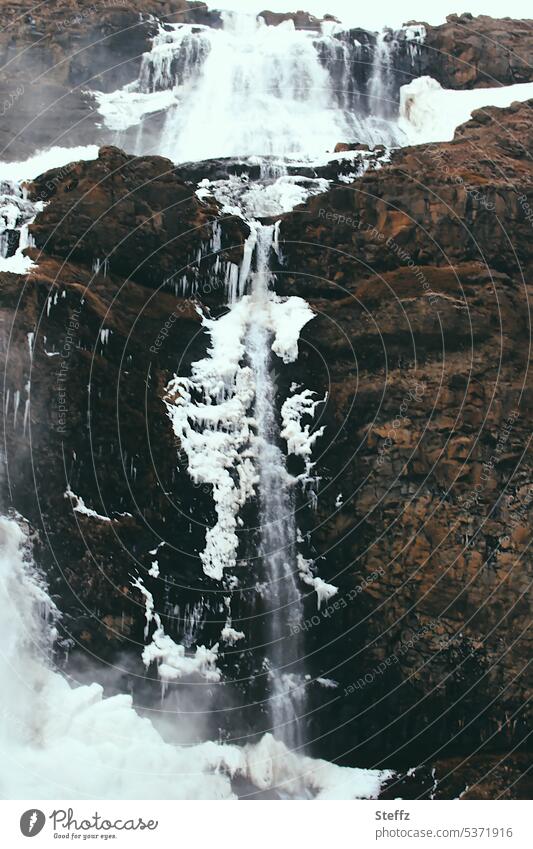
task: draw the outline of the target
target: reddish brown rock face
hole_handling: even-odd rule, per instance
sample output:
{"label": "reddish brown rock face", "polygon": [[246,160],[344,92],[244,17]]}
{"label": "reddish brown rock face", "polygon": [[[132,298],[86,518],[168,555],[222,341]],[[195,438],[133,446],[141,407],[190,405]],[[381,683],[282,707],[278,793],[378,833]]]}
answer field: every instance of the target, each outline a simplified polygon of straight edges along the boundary
{"label": "reddish brown rock face", "polygon": [[449,15],[445,24],[427,29],[427,36],[423,50],[427,64],[426,73],[435,78],[446,88],[461,89],[506,85],[531,81],[533,77],[533,34],[530,20],[495,19],[484,15],[474,17],[469,14]]}
{"label": "reddish brown rock face", "polygon": [[[323,418],[334,437],[325,442],[317,470],[326,486],[320,497],[313,536],[324,574],[348,598],[355,585],[361,587],[358,619],[342,607],[310,633],[330,675],[342,681],[347,698],[334,705],[355,737],[357,751],[372,758],[385,748],[401,757],[435,749],[435,739],[445,754],[490,740],[495,749],[504,749],[514,732],[505,717],[517,715],[523,736],[525,717],[520,708],[532,683],[526,670],[528,601],[528,530],[532,509],[530,433],[531,379],[529,371],[531,242],[530,138],[531,102],[506,110],[488,109],[460,128],[453,143],[398,151],[391,165],[314,199],[282,223],[281,238],[286,264],[279,283],[284,292],[306,297],[319,317],[303,333],[317,392],[329,395]],[[326,633],[333,643],[321,651]]]}
{"label": "reddish brown rock face", "polygon": [[[213,228],[218,223],[219,209],[217,203],[200,203],[192,188],[175,176],[173,163],[161,157],[131,157],[116,148],[101,148],[98,160],[78,163],[49,173],[36,180],[32,190],[34,198],[53,199],[30,228],[38,249],[93,267],[95,261],[103,262],[106,257],[109,270],[123,277],[129,277],[148,286],[173,286],[173,282],[191,274],[200,244],[207,245],[213,237]],[[248,229],[240,219],[225,215],[221,223],[227,248],[222,258],[239,258]]]}

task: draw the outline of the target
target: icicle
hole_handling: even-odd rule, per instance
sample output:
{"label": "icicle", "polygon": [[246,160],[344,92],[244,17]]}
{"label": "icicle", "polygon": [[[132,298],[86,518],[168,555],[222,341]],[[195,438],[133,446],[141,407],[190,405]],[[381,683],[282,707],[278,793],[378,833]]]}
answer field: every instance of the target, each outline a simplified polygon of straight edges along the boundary
{"label": "icicle", "polygon": [[27,426],[29,422],[30,408],[30,399],[31,383],[29,380],[26,384],[25,388],[28,396],[25,402],[24,416],[23,421],[23,435],[27,434],[26,433]]}
{"label": "icicle", "polygon": [[20,391],[16,390],[14,394],[14,405],[13,422],[13,426],[16,430],[17,419],[17,415],[20,401]]}
{"label": "icicle", "polygon": [[29,351],[30,363],[33,359],[33,345],[35,336],[35,332],[28,332],[27,336],[28,346]]}

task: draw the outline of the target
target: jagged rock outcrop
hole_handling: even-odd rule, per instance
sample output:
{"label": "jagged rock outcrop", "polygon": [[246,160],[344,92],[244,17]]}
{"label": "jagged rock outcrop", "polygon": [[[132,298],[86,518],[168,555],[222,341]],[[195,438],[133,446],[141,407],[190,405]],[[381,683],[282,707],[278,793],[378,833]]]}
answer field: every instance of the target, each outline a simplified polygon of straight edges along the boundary
{"label": "jagged rock outcrop", "polygon": [[439,26],[427,26],[427,34],[422,50],[424,72],[438,80],[444,88],[465,89],[522,83],[533,80],[533,20],[499,19],[484,15],[474,17],[470,14],[448,15],[445,23]]}
{"label": "jagged rock outcrop", "polygon": [[[217,228],[221,229],[221,246],[227,248],[220,259],[239,259],[247,229],[242,220],[228,214],[219,219],[219,206],[214,202],[200,202],[193,189],[175,175],[173,162],[162,157],[133,157],[116,148],[101,148],[98,160],[74,163],[68,167],[49,172],[34,182],[31,196],[50,201],[30,229],[37,248],[72,262],[82,263],[90,267],[106,264],[107,270],[124,278],[130,278],[145,285],[159,287],[164,285],[177,292],[175,285],[185,277],[193,281],[196,274],[209,275],[216,260],[208,246],[216,237]],[[198,262],[198,249],[206,256]]]}
{"label": "jagged rock outcrop", "polygon": [[308,12],[300,10],[296,12],[290,12],[282,13],[265,10],[259,13],[268,26],[276,26],[286,21],[292,21],[296,29],[300,29],[320,32],[322,27],[322,22],[338,22],[338,19],[331,15],[325,15],[322,19]]}

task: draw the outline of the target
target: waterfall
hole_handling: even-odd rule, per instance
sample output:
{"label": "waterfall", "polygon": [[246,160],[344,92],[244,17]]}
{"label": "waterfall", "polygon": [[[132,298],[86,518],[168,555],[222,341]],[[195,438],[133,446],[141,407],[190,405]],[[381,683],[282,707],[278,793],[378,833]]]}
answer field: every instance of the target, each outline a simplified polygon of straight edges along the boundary
{"label": "waterfall", "polygon": [[[291,22],[272,28],[252,16],[227,14],[221,31],[177,25],[157,35],[152,51],[144,57],[136,95],[150,96],[169,86],[179,102],[166,112],[157,147],[177,161],[229,156],[252,156],[260,175],[254,183],[246,176],[200,182],[199,197],[214,196],[225,212],[240,215],[250,228],[240,268],[231,268],[227,282],[228,312],[216,319],[203,314],[203,324],[211,340],[205,359],[193,363],[190,376],[175,376],[168,386],[165,403],[192,482],[210,486],[217,520],[206,530],[205,545],[199,556],[205,576],[224,585],[228,602],[228,622],[223,633],[248,648],[245,632],[232,629],[231,601],[248,555],[254,564],[258,605],[262,612],[262,648],[253,673],[265,681],[262,701],[273,735],[294,751],[305,747],[306,674],[302,636],[303,603],[301,588],[313,587],[319,604],[337,591],[315,575],[313,562],[303,553],[295,518],[297,486],[311,483],[312,448],[321,431],[311,435],[301,418],[314,415],[316,404],[308,390],[279,399],[273,376],[275,360],[287,363],[297,360],[299,332],[315,316],[302,298],[277,296],[270,262],[276,256],[279,225],[261,223],[262,217],[277,217],[329,185],[325,179],[288,175],[288,161],[322,154],[339,139],[354,137],[372,141],[378,124],[345,108],[354,95],[336,90],[334,67],[324,59],[324,50],[341,59],[346,80],[348,73],[347,45],[324,34],[320,39],[295,29]],[[144,656],[160,660],[159,677],[168,676],[163,654],[178,655],[159,626]],[[247,553],[241,512],[250,504],[258,513],[258,530]],[[297,479],[289,475],[286,457],[291,451],[304,457],[306,473]],[[137,584],[147,599],[151,618],[154,599]],[[120,96],[135,96],[131,88]]]}
{"label": "waterfall", "polygon": [[[304,743],[295,708],[295,696],[301,711],[304,707],[305,689],[294,684],[294,679],[288,670],[302,658],[301,640],[296,635],[287,641],[288,634],[298,635],[303,617],[302,599],[296,582],[296,525],[294,515],[294,479],[288,475],[285,457],[279,445],[280,437],[276,416],[276,389],[272,376],[271,338],[264,323],[252,322],[246,338],[246,350],[254,377],[255,389],[254,415],[256,426],[256,456],[259,473],[259,553],[263,566],[263,577],[267,584],[268,611],[267,626],[268,658],[271,684],[270,713],[273,733],[291,748],[296,748]],[[251,297],[252,310],[257,313],[267,310],[273,281],[270,269],[270,256],[274,239],[274,225],[258,227],[256,269],[253,278]]]}
{"label": "waterfall", "polygon": [[271,155],[296,157],[309,154],[309,127],[314,126],[314,143],[319,151],[324,151],[331,142],[345,137],[348,130],[343,114],[332,108],[332,89],[328,72],[320,64],[312,40],[306,34],[295,31],[293,26],[267,27],[250,15],[226,15],[224,30],[210,32],[211,48],[203,64],[194,89],[194,96],[168,115],[161,138],[162,152],[177,161],[234,156]]}
{"label": "waterfall", "polygon": [[211,48],[211,41],[208,34],[210,30],[204,29],[200,30],[182,26],[168,30],[164,29],[154,38],[151,51],[143,56],[139,77],[138,88],[140,92],[149,93],[170,89],[176,86],[185,86],[193,81],[197,77],[206,58]]}
{"label": "waterfall", "polygon": [[251,544],[262,617],[264,654],[257,667],[265,679],[264,698],[273,735],[294,750],[305,746],[305,734],[300,719],[306,708],[302,637],[303,604],[298,582],[314,587],[319,601],[337,591],[312,574],[312,563],[304,560],[298,550],[295,516],[295,494],[300,481],[288,474],[286,458],[290,446],[299,445],[308,458],[317,435],[312,435],[299,423],[304,410],[312,416],[315,405],[302,393],[292,396],[295,415],[285,413],[283,434],[278,419],[279,404],[272,366],[276,360],[288,363],[297,360],[300,329],[315,317],[304,300],[298,297],[282,298],[275,293],[271,262],[278,252],[278,225],[247,218],[251,231],[241,270],[241,294],[218,320],[203,318],[212,339],[207,358],[193,364],[191,377],[175,377],[167,388],[166,404],[174,431],[187,458],[188,472],[195,483],[211,485],[218,521],[206,531],[205,549],[199,554],[207,577],[222,582],[230,598],[238,583],[236,575],[242,567],[240,528],[240,512],[248,502],[257,504],[259,528]]}
{"label": "waterfall", "polygon": [[[330,35],[298,31],[290,21],[273,27],[250,15],[223,14],[223,29],[181,24],[162,25],[142,63],[138,80],[118,91],[96,95],[106,126],[130,136],[138,153],[155,151],[181,163],[221,157],[246,157],[260,174],[254,182],[246,173],[214,181],[202,180],[196,189],[199,200],[214,196],[224,214],[239,215],[250,228],[240,264],[216,260],[227,290],[227,311],[214,317],[198,302],[209,345],[204,357],[192,364],[189,375],[174,375],[163,398],[190,480],[210,491],[214,513],[198,555],[207,591],[223,592],[224,627],[202,645],[204,620],[213,613],[200,604],[180,645],[173,640],[158,599],[137,575],[131,582],[146,608],[144,664],[156,669],[164,695],[185,678],[231,685],[231,676],[224,680],[224,651],[233,655],[232,676],[243,681],[244,655],[251,675],[232,698],[258,707],[251,724],[233,729],[239,739],[249,733],[254,742],[238,747],[207,742],[185,750],[166,743],[151,724],[137,715],[130,696],[105,697],[98,684],[72,689],[46,658],[38,657],[18,629],[14,628],[14,655],[31,671],[29,713],[37,709],[40,725],[38,746],[31,717],[23,717],[21,732],[10,735],[11,783],[19,797],[233,798],[233,779],[295,798],[351,798],[376,795],[387,774],[340,768],[304,756],[310,673],[305,663],[303,592],[316,594],[317,608],[338,591],[319,577],[296,523],[297,498],[313,483],[313,446],[325,429],[310,426],[320,399],[301,385],[282,390],[276,386],[275,367],[298,360],[300,332],[315,316],[304,299],[276,294],[274,261],[281,262],[279,243],[280,216],[328,187],[329,181],[302,164],[327,163],[338,141],[396,144],[401,134],[391,114],[369,114],[352,75],[361,47]],[[40,585],[33,571],[26,568],[21,533],[6,523],[8,556],[0,557],[0,571],[25,588],[25,599],[11,589],[6,601],[52,643],[53,623],[37,620],[32,587]],[[7,207],[1,243],[10,260],[13,221],[22,251],[29,223],[18,199]],[[371,87],[378,102],[389,84],[388,41],[376,51]],[[216,222],[210,239],[199,252],[221,253],[223,230]],[[305,472],[292,477],[286,464],[289,453],[300,456]],[[176,297],[198,294],[185,278],[175,282]],[[149,573],[152,579],[166,581],[155,560]],[[232,606],[235,600],[245,608],[242,623]]]}
{"label": "waterfall", "polygon": [[371,74],[368,85],[369,111],[374,115],[386,119],[391,118],[397,108],[393,98],[394,68],[393,63],[397,44],[394,39],[392,31],[384,28],[378,35],[374,51]]}
{"label": "waterfall", "polygon": [[[135,141],[137,153],[151,152],[153,148],[178,163],[224,157],[272,156],[307,160],[322,156],[340,141],[393,145],[398,144],[402,136],[391,108],[385,116],[370,114],[361,100],[356,78],[361,48],[324,32],[321,36],[296,29],[291,20],[276,26],[267,26],[262,18],[244,14],[223,13],[223,29],[216,29],[181,24],[167,25],[154,39],[152,50],[144,56],[138,81],[116,92],[97,95],[100,111],[108,127],[122,133],[132,126],[139,127]],[[156,129],[142,123],[146,116],[164,110],[163,124]],[[386,57],[388,44],[384,40],[380,50],[381,62]]]}

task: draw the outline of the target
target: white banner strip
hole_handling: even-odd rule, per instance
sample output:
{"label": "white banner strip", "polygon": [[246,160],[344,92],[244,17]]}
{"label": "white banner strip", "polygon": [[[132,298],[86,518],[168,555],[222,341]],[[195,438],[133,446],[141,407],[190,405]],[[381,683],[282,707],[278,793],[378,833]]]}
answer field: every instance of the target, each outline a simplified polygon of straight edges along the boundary
{"label": "white banner strip", "polygon": [[345,849],[365,849],[372,845],[379,847],[469,847],[531,847],[530,803],[526,801],[412,801],[304,802],[252,801],[236,805],[229,802],[183,801],[85,801],[36,801],[31,805],[26,801],[5,801],[1,803],[3,845],[7,847],[29,846],[40,847],[57,846],[68,840],[79,844],[166,848],[220,846],[230,849],[271,849],[278,837],[282,847],[291,843],[301,849],[325,849],[336,845]]}

